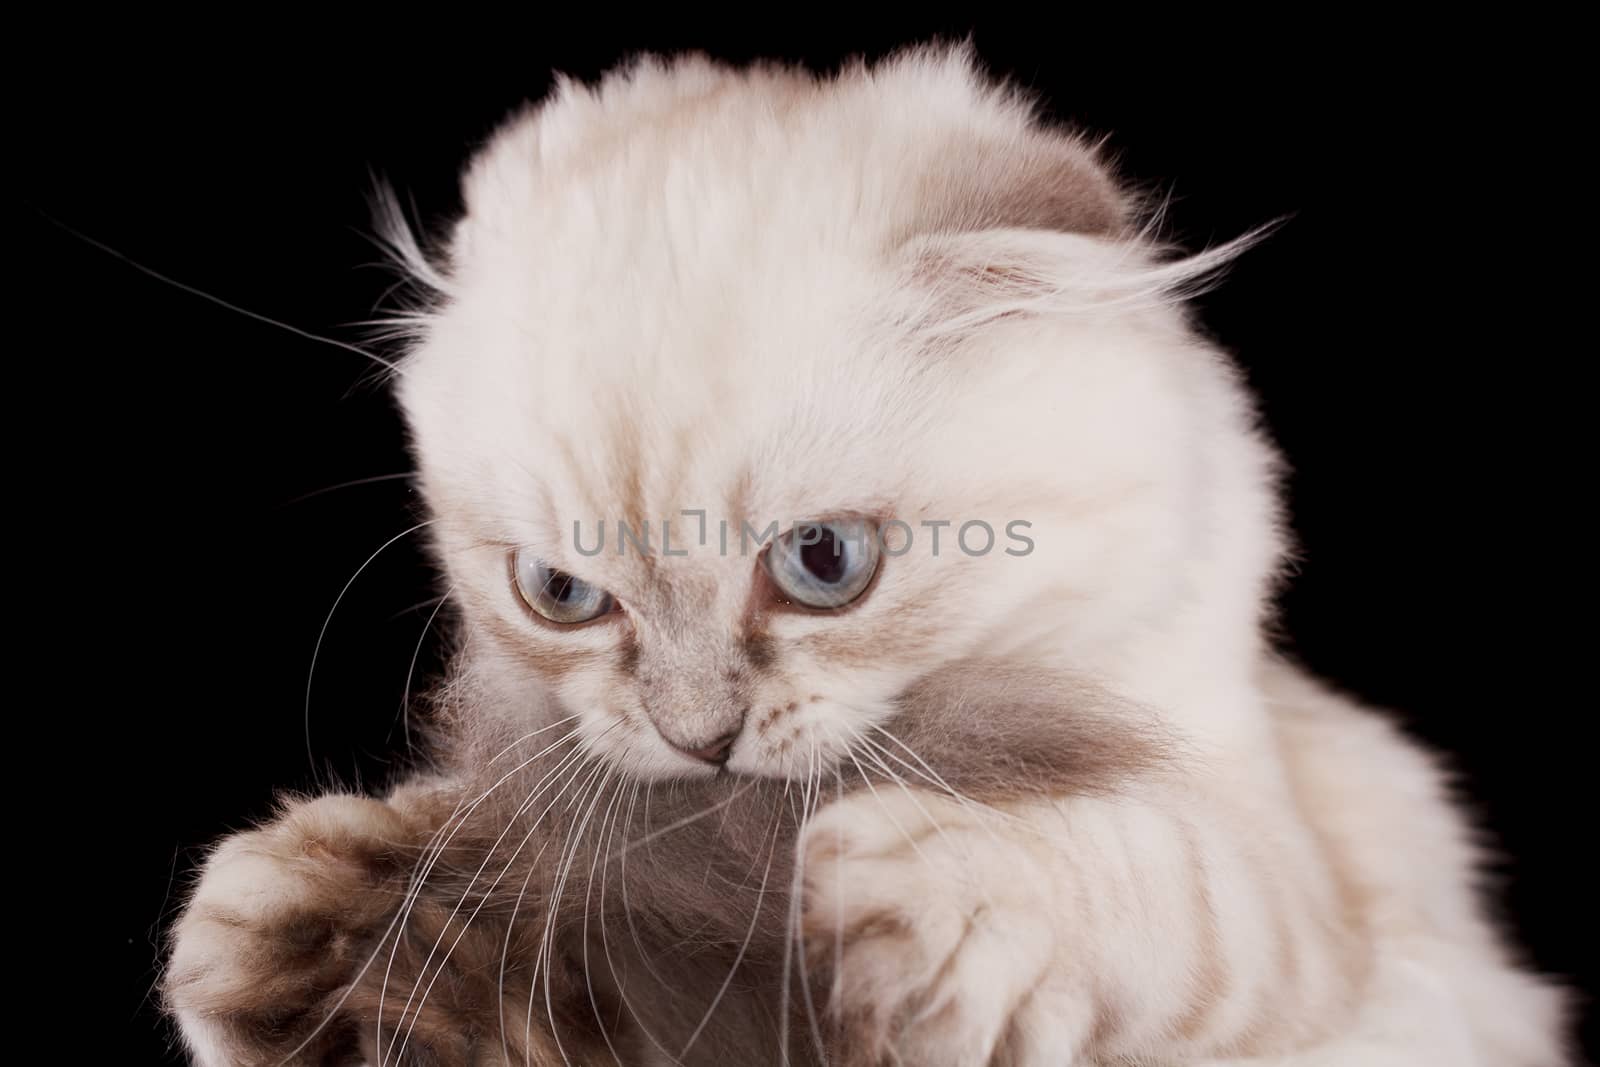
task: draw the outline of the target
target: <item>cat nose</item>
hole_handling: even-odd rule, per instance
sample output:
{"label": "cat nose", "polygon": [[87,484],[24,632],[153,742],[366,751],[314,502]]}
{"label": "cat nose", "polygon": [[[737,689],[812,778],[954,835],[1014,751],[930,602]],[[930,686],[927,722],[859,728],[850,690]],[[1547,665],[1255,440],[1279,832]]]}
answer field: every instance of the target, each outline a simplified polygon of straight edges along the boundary
{"label": "cat nose", "polygon": [[733,745],[740,733],[740,729],[735,729],[703,746],[691,747],[674,743],[674,747],[690,756],[710,764],[721,766],[727,762]]}

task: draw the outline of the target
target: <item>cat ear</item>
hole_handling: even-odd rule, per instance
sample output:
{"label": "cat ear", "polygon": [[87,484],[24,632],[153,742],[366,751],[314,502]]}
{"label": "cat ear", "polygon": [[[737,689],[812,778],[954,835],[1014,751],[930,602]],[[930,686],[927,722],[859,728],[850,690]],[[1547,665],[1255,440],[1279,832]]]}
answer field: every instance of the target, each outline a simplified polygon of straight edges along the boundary
{"label": "cat ear", "polygon": [[1185,257],[1139,233],[1113,241],[1083,234],[1037,229],[992,229],[969,233],[943,232],[916,238],[902,246],[909,277],[896,318],[900,326],[920,340],[946,339],[972,333],[997,320],[1026,317],[1120,314],[1181,304],[1215,285],[1225,267],[1274,228],[1271,223],[1222,245]]}
{"label": "cat ear", "polygon": [[1268,226],[1207,251],[1185,257],[1154,239],[1155,222],[1140,226],[1137,197],[1121,188],[1093,146],[1068,135],[1035,127],[1024,137],[991,144],[942,165],[929,179],[927,207],[915,234],[899,247],[911,282],[902,322],[922,334],[960,334],[998,319],[1029,315],[1100,313],[1181,303],[1214,282],[1221,268],[1266,234]]}
{"label": "cat ear", "polygon": [[1023,133],[985,137],[952,149],[928,175],[922,201],[930,209],[924,232],[962,233],[1001,229],[1033,230],[1114,239],[1124,236],[1133,212],[1132,198],[1121,189],[1094,145],[1062,132],[1034,127]]}
{"label": "cat ear", "polygon": [[1032,125],[991,133],[966,132],[937,156],[919,191],[920,211],[911,235],[899,248],[912,280],[910,318],[919,332],[963,332],[991,320],[1043,309],[1093,272],[1092,264],[1126,257],[1133,233],[1134,198],[1122,190],[1094,146],[1068,133]]}

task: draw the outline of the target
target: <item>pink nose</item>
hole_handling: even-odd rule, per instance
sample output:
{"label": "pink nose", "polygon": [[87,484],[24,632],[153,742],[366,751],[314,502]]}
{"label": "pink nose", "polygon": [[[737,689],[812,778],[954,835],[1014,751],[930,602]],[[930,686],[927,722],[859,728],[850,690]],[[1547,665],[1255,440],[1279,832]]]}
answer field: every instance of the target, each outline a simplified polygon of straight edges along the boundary
{"label": "pink nose", "polygon": [[734,730],[704,746],[693,748],[679,745],[675,745],[679,750],[692,757],[714,765],[721,765],[727,762],[733,745],[739,734],[739,730]]}

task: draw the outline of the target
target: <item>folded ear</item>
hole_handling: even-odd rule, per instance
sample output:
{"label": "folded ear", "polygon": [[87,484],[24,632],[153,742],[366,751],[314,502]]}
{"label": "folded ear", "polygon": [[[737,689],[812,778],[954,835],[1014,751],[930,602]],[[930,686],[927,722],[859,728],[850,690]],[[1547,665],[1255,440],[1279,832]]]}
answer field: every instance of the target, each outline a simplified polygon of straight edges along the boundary
{"label": "folded ear", "polygon": [[1095,235],[1043,229],[1010,228],[928,234],[905,243],[901,250],[907,281],[895,321],[915,341],[941,343],[969,335],[998,320],[1029,316],[1085,316],[1128,313],[1178,305],[1211,287],[1229,263],[1270,232],[1270,224],[1216,247],[1189,256],[1173,256],[1170,250],[1137,233],[1108,240]]}
{"label": "folded ear", "polygon": [[898,249],[911,279],[903,323],[919,333],[942,335],[969,331],[988,321],[1056,307],[1068,290],[1083,295],[1079,284],[1096,278],[1109,282],[1107,268],[1138,257],[1135,198],[1122,190],[1093,145],[1066,131],[1040,124],[1032,104],[1015,97],[1000,105],[1001,120],[948,133],[924,170],[917,203],[922,207]]}
{"label": "folded ear", "polygon": [[930,207],[930,217],[924,220],[923,233],[967,232],[1000,229],[1038,230],[1114,239],[1124,235],[1133,212],[1132,198],[1122,192],[1093,146],[1066,132],[1032,125],[1021,131],[971,136],[965,143],[952,145],[941,161],[927,174],[922,202]]}
{"label": "folded ear", "polygon": [[964,150],[951,153],[928,174],[923,217],[898,250],[910,281],[900,323],[925,338],[945,338],[970,332],[993,320],[1027,315],[1104,313],[1179,303],[1205,288],[1225,265],[1266,234],[1268,226],[1212,249],[1184,258],[1154,240],[1149,226],[1141,226],[1135,196],[1123,190],[1090,144],[1063,132],[1031,123],[1024,131],[984,139],[973,135]]}

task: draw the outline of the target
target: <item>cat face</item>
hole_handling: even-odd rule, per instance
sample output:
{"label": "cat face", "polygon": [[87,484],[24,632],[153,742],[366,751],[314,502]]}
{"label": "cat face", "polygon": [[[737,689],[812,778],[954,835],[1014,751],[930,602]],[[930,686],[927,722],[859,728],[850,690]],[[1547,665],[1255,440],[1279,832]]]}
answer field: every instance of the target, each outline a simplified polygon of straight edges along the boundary
{"label": "cat face", "polygon": [[529,726],[573,715],[588,742],[636,776],[654,778],[718,772],[801,777],[840,758],[896,710],[899,696],[933,669],[961,659],[1019,655],[1080,670],[1109,662],[1182,598],[1210,595],[1194,562],[1215,502],[1203,494],[1232,492],[1199,444],[1232,417],[1231,393],[1162,293],[1161,269],[1121,229],[1122,205],[1104,174],[1078,142],[1041,130],[1012,98],[976,82],[964,55],[922,55],[822,85],[785,73],[737,74],[694,62],[616,74],[595,90],[572,89],[508,126],[471,168],[438,304],[402,370],[400,390],[432,515],[434,540],[466,624],[462,655],[492,714]]}

